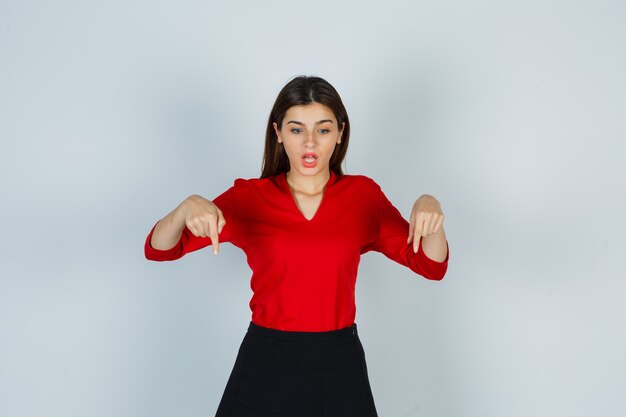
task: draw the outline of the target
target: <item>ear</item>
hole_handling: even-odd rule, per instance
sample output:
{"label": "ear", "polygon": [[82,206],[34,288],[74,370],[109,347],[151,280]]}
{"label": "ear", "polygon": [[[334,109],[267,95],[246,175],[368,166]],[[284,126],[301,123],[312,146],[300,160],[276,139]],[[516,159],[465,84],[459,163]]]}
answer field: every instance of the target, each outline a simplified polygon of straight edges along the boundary
{"label": "ear", "polygon": [[275,122],[273,122],[273,126],[280,143],[282,140],[282,138],[278,129],[277,123]]}
{"label": "ear", "polygon": [[340,140],[344,130],[345,126],[345,122],[342,122],[342,126],[338,139]]}

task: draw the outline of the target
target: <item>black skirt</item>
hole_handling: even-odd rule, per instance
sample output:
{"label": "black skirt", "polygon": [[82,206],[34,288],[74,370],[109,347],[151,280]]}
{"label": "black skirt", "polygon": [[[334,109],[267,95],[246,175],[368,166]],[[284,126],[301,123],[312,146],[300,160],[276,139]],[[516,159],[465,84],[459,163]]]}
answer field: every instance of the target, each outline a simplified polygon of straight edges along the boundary
{"label": "black skirt", "polygon": [[284,331],[260,326],[251,322],[241,344],[231,373],[216,413],[216,417],[377,417],[377,413],[369,381],[364,350],[358,335],[356,323],[343,329],[319,332]]}

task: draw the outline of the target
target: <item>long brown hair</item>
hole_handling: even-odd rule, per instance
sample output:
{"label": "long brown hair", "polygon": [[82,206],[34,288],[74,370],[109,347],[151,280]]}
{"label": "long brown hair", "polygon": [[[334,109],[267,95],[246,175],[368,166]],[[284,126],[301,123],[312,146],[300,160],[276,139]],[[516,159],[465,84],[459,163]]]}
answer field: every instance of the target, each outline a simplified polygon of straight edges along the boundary
{"label": "long brown hair", "polygon": [[350,125],[346,109],[336,89],[328,82],[321,77],[301,75],[294,78],[285,85],[278,95],[269,116],[266,132],[266,136],[261,178],[272,176],[289,171],[290,167],[289,160],[282,143],[278,143],[276,134],[273,125],[275,121],[280,131],[283,120],[289,108],[296,105],[303,105],[315,102],[328,106],[334,113],[339,129],[345,121],[340,144],[336,145],[329,162],[329,169],[339,175],[343,175],[341,165],[345,157],[349,143]]}

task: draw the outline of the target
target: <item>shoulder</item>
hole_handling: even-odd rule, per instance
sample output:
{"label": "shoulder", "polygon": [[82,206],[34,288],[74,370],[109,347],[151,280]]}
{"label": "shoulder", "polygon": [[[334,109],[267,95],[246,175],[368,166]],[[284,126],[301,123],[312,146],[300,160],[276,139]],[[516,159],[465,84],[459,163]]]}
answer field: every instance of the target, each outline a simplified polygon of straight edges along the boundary
{"label": "shoulder", "polygon": [[371,202],[372,204],[376,204],[380,201],[381,189],[375,180],[365,175],[359,174],[347,174],[339,176],[334,186],[339,194],[346,200],[350,200],[359,201],[361,205],[366,202]]}
{"label": "shoulder", "polygon": [[338,177],[347,185],[351,187],[356,187],[364,190],[368,190],[374,192],[378,192],[381,188],[377,182],[372,178],[362,174],[348,174]]}
{"label": "shoulder", "polygon": [[279,175],[263,178],[237,178],[234,180],[233,187],[239,192],[271,192],[279,189]]}

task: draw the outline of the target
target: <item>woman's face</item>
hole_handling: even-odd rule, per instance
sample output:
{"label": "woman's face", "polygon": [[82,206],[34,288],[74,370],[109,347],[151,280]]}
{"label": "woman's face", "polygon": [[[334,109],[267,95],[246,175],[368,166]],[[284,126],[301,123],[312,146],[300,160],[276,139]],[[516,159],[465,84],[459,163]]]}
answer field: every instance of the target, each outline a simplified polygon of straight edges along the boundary
{"label": "woman's face", "polygon": [[322,104],[313,102],[305,105],[296,105],[288,109],[282,123],[282,127],[279,131],[276,122],[272,123],[278,137],[278,142],[282,143],[290,162],[290,170],[296,170],[301,174],[307,176],[329,171],[329,162],[335,147],[341,140],[341,136],[345,122],[339,127],[333,112],[330,108]]}

